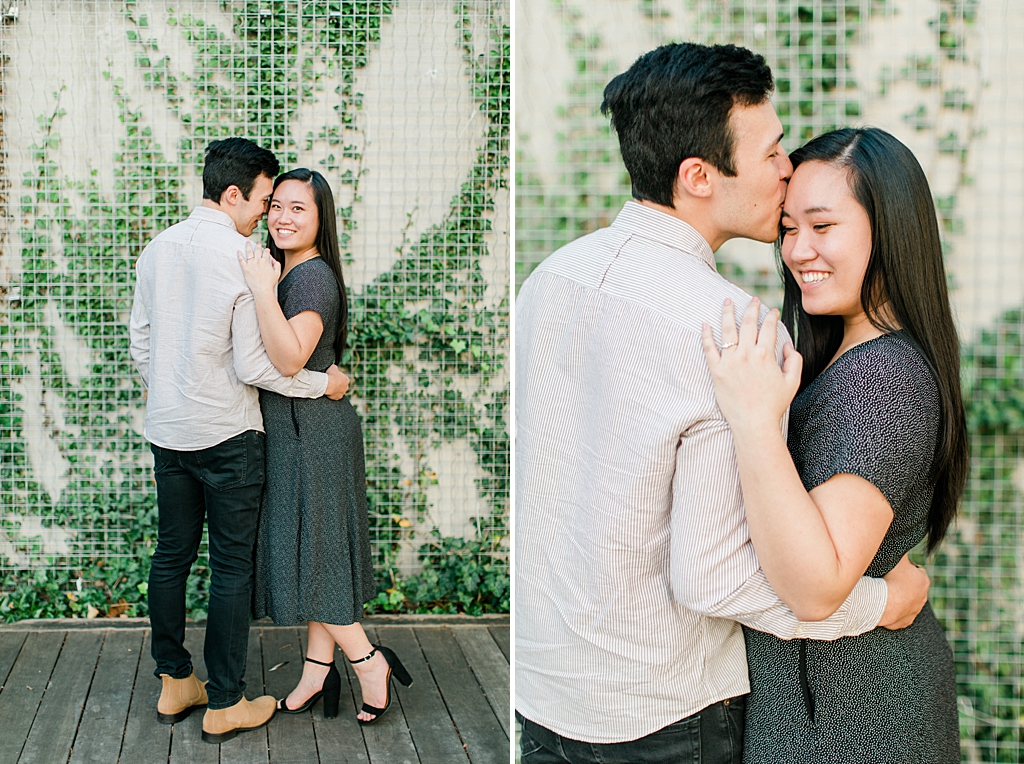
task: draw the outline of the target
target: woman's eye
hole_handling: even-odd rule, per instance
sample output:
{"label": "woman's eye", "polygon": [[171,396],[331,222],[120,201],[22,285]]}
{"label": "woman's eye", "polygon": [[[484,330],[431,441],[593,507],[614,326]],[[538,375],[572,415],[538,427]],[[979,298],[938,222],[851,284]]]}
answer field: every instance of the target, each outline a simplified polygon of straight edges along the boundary
{"label": "woman's eye", "polygon": [[832,224],[815,224],[813,227],[815,231],[820,231],[818,232],[824,231],[831,227]]}
{"label": "woman's eye", "polygon": [[781,230],[783,236],[787,236],[793,233],[797,230],[793,227],[782,227]]}

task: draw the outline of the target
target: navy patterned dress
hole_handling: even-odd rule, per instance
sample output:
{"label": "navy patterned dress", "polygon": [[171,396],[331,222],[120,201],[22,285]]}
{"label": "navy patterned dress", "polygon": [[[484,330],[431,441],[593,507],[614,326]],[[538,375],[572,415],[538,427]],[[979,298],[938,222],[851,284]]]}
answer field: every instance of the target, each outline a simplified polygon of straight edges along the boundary
{"label": "navy patterned dress", "polygon": [[[829,641],[801,640],[784,641],[769,634],[745,629],[751,685],[746,724],[744,762],[748,764],[959,764],[960,759],[954,666],[950,646],[929,605],[925,607],[911,626],[894,632],[880,627],[860,636]],[[885,576],[923,537],[934,485],[930,475],[939,427],[939,397],[926,357],[900,332],[870,340],[845,352],[794,400],[790,415],[789,448],[806,489],[810,490],[837,474],[849,472],[869,480],[887,497],[895,518],[866,574],[873,577]]]}
{"label": "navy patterned dress", "polygon": [[[258,528],[253,611],[256,618],[271,617],[276,624],[289,625],[308,620],[347,626],[362,619],[363,604],[375,596],[368,527],[363,441],[359,419],[347,396],[339,400],[290,398],[260,389],[260,401],[266,433],[266,481]],[[325,329],[305,368],[322,372],[335,362],[333,344],[340,315],[340,293],[332,270],[318,256],[292,268],[278,286],[278,298],[287,319],[309,309],[318,312]]]}

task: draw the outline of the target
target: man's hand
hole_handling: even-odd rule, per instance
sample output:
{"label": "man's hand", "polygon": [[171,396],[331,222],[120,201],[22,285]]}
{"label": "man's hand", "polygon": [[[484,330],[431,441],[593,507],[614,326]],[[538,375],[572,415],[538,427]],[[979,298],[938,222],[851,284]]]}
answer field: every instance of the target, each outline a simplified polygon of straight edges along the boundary
{"label": "man's hand", "polygon": [[[345,374],[335,365],[331,365],[326,371],[328,378],[328,384],[325,392],[325,396],[332,400],[340,400],[346,393],[349,387],[350,382],[350,378]],[[890,590],[890,599],[893,596]]]}
{"label": "man's hand", "polygon": [[930,585],[930,580],[925,570],[911,562],[906,554],[896,566],[884,578],[888,588],[888,599],[879,626],[892,630],[904,628],[912,624],[921,610],[927,602],[927,596]]}

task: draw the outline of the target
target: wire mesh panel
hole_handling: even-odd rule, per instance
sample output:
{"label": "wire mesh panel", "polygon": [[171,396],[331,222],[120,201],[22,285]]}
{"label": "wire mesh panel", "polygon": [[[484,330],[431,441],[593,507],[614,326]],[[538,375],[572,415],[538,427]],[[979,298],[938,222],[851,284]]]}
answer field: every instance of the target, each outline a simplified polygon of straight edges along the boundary
{"label": "wire mesh panel", "polygon": [[[454,560],[507,601],[507,369],[509,241],[509,8],[502,0],[415,2],[316,0],[0,0],[0,129],[0,455],[0,558],[6,615],[59,614],[93,604],[103,611],[140,612],[155,535],[154,486],[148,445],[142,437],[145,395],[128,352],[127,324],[134,286],[134,263],[148,241],[200,203],[203,152],[209,141],[239,134],[275,151],[285,170],[302,165],[323,172],[334,190],[351,307],[350,346],[342,364],[353,378],[351,397],[365,428],[372,545],[384,585],[417,574],[437,600],[454,595],[438,583]],[[201,615],[205,578],[192,582],[190,605]],[[462,607],[480,608],[471,587],[456,593]],[[267,237],[262,224],[253,240]]]}
{"label": "wire mesh panel", "polygon": [[[895,134],[914,151],[928,175],[939,216],[963,349],[965,393],[972,447],[971,475],[957,524],[939,552],[929,560],[932,601],[955,651],[964,762],[1024,761],[1024,451],[1024,393],[1022,363],[1024,288],[1024,71],[1024,4],[1009,0],[625,0],[520,0],[517,6],[516,194],[516,284],[542,259],[569,240],[610,223],[631,191],[612,132],[598,110],[604,85],[648,49],[673,40],[740,44],[764,54],[776,76],[775,106],[786,129],[785,147],[790,151],[818,133],[846,125],[877,125]],[[716,253],[722,274],[776,306],[782,294],[770,246],[733,240]]]}

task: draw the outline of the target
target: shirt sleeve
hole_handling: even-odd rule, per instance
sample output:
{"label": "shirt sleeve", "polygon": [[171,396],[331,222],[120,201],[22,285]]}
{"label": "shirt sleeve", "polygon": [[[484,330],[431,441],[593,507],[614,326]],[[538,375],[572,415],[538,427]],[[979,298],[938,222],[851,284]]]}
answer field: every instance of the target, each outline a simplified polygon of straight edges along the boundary
{"label": "shirt sleeve", "polygon": [[323,396],[327,389],[328,379],[326,374],[303,369],[291,377],[284,377],[274,366],[267,355],[259,331],[258,319],[252,294],[246,290],[235,303],[232,319],[232,342],[235,372],[239,380],[244,383],[272,391],[288,397],[303,398],[317,398]]}
{"label": "shirt sleeve", "polygon": [[303,312],[313,311],[319,314],[325,328],[334,325],[339,311],[340,297],[338,285],[333,273],[326,264],[321,261],[312,262],[300,273],[296,273],[295,278],[299,280],[292,285],[282,306],[282,310],[287,320]]}
{"label": "shirt sleeve", "polygon": [[861,634],[876,627],[884,612],[888,591],[884,580],[862,577],[848,598],[832,616],[820,622],[801,622],[778,597],[760,568],[744,517],[741,489],[730,430],[724,420],[709,420],[684,433],[677,448],[671,522],[671,581],[674,598],[684,607],[704,615],[735,620],[751,628],[773,634],[782,639],[805,638],[828,640]]}
{"label": "shirt sleeve", "polygon": [[801,447],[804,453],[800,470],[806,488],[810,490],[840,473],[856,475],[874,484],[897,512],[904,506],[911,491],[924,489],[931,471],[938,428],[939,397],[933,378],[922,360],[917,365],[909,353],[878,344],[851,358],[830,377],[831,386],[823,395],[823,406]]}
{"label": "shirt sleeve", "polygon": [[130,352],[142,379],[144,387],[148,389],[149,383],[150,355],[150,324],[148,312],[143,297],[143,290],[138,282],[138,271],[129,328],[130,332]]}

